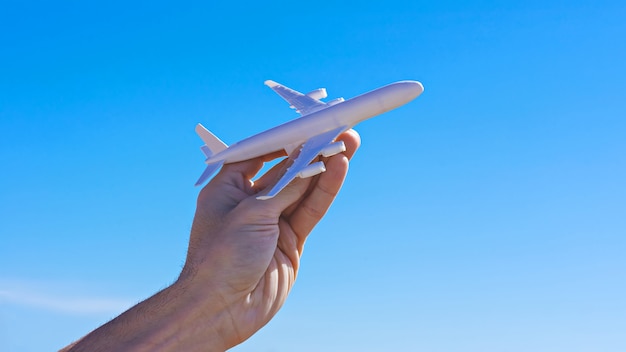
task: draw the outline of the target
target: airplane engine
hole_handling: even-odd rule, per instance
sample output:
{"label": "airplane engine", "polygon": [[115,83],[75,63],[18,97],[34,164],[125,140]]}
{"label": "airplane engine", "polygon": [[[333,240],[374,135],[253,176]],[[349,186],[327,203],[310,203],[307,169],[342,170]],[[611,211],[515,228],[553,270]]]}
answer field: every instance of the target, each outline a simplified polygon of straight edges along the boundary
{"label": "airplane engine", "polygon": [[332,100],[326,103],[328,107],[329,106],[332,106],[342,102],[346,100],[345,99],[341,97]]}
{"label": "airplane engine", "polygon": [[314,99],[323,99],[327,97],[327,93],[325,88],[320,88],[307,93],[306,95]]}
{"label": "airplane engine", "polygon": [[326,171],[326,169],[324,163],[320,161],[318,161],[308,166],[301,171],[299,172],[297,176],[301,178],[306,178],[311,177]]}
{"label": "airplane engine", "polygon": [[329,145],[322,150],[321,153],[324,157],[328,157],[345,151],[346,149],[345,145],[343,141],[339,141]]}

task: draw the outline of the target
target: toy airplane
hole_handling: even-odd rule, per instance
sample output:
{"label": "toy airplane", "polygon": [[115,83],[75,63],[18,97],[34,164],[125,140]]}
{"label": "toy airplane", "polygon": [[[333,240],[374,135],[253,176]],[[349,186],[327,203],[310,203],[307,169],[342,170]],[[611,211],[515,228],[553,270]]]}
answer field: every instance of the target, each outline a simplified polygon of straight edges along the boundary
{"label": "toy airplane", "polygon": [[319,100],[327,97],[326,89],[322,88],[303,94],[268,79],[265,83],[286,101],[302,116],[298,118],[245,139],[232,145],[228,146],[199,123],[196,127],[196,132],[205,143],[201,148],[206,157],[207,167],[198,180],[196,186],[203,184],[212,174],[224,164],[243,161],[284,149],[292,160],[291,164],[281,177],[266,194],[256,197],[262,200],[273,198],[296,177],[306,178],[314,176],[326,170],[323,161],[311,162],[320,155],[327,157],[346,151],[343,141],[334,141],[338,136],[362,121],[396,108],[411,101],[423,92],[422,83],[415,81],[401,81],[379,88],[346,101],[342,98],[337,98],[326,103]]}

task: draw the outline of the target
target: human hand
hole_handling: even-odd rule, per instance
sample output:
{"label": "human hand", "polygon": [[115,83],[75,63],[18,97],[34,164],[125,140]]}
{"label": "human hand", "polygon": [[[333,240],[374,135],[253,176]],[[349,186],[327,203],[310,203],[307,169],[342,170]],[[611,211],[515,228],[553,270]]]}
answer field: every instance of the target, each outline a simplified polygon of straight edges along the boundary
{"label": "human hand", "polygon": [[256,196],[276,179],[285,161],[277,165],[256,181],[251,181],[265,162],[273,159],[280,155],[271,155],[234,164],[225,165],[221,171],[200,193],[192,229],[187,261],[179,279],[192,285],[197,292],[206,292],[210,300],[205,301],[209,312],[215,312],[217,302],[223,306],[221,327],[218,335],[224,339],[224,345],[228,348],[242,342],[267,323],[277,312],[283,304],[294,283],[297,274],[305,240],[313,228],[325,213],[340,189],[348,169],[348,162],[360,144],[359,135],[351,130],[338,137],[346,144],[346,152],[331,157],[326,160],[327,171],[311,178],[295,180],[275,197],[267,200],[257,200]]}

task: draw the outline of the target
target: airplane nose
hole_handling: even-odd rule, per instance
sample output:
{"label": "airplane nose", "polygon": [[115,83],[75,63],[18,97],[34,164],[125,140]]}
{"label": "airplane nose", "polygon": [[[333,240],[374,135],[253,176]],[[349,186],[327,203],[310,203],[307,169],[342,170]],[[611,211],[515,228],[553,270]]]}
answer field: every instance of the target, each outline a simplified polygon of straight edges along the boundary
{"label": "airplane nose", "polygon": [[396,82],[386,87],[389,87],[390,99],[396,103],[395,107],[405,104],[414,99],[422,93],[424,89],[421,83],[417,81],[407,80]]}
{"label": "airplane nose", "polygon": [[424,90],[423,86],[420,82],[407,80],[408,81],[404,81],[398,82],[403,88],[403,89],[410,98],[408,99],[411,100],[415,98],[421,94]]}
{"label": "airplane nose", "polygon": [[[373,111],[380,111],[370,116],[373,116],[385,112],[403,105],[414,99],[423,92],[423,87],[420,82],[407,80],[405,81],[398,81],[370,92],[366,93],[361,96],[354,98],[354,101],[365,101],[373,105],[367,107]],[[349,104],[343,106],[349,106]]]}

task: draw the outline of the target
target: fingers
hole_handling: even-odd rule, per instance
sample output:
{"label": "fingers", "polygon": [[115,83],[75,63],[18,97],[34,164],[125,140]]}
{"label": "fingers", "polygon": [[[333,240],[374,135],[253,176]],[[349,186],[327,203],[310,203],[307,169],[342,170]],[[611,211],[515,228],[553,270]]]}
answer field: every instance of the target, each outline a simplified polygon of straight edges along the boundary
{"label": "fingers", "polygon": [[346,146],[346,151],[342,153],[349,159],[351,159],[356,151],[360,147],[361,141],[359,134],[355,130],[351,129],[340,135],[337,139],[343,141]]}
{"label": "fingers", "polygon": [[284,151],[281,150],[265,155],[252,159],[240,162],[227,164],[223,166],[221,173],[236,173],[241,174],[244,178],[248,179],[252,179],[259,171],[262,167],[264,163],[275,159],[279,157],[284,156]]}
{"label": "fingers", "polygon": [[254,188],[257,193],[272,185],[283,175],[286,170],[286,164],[290,159],[286,159],[275,165],[258,179],[254,183]]}
{"label": "fingers", "polygon": [[230,191],[226,193],[232,193],[233,189],[243,192],[247,195],[254,193],[253,185],[251,180],[259,171],[262,167],[264,163],[285,155],[283,151],[278,151],[263,156],[241,162],[225,164],[220,171],[202,190],[199,195],[200,200],[215,194],[224,193],[224,187]]}
{"label": "fingers", "polygon": [[357,132],[353,130],[349,130],[338,137],[338,140],[342,140],[346,146],[346,151],[329,158],[326,163],[327,171],[319,175],[318,179],[311,185],[311,189],[307,196],[294,208],[290,218],[290,222],[293,229],[300,239],[302,245],[305,238],[324,215],[334,200],[340,189],[347,174],[349,161],[360,145],[360,138]]}
{"label": "fingers", "polygon": [[[326,163],[327,171],[315,177],[303,179],[296,178],[276,196],[271,199],[263,200],[251,199],[247,201],[247,205],[257,209],[257,216],[273,218],[281,215],[290,217],[293,223],[300,227],[297,232],[305,237],[325,213],[340,189],[348,169],[348,162],[360,145],[360,138],[357,132],[353,130],[348,130],[340,135],[337,139],[343,141],[346,146],[346,151],[327,159]],[[250,161],[233,164],[225,171],[239,173],[250,179],[260,170],[262,163],[285,154],[277,153],[254,159],[254,163]],[[286,159],[272,168],[257,180],[248,195],[255,194],[273,184],[280,177],[290,159]]]}
{"label": "fingers", "polygon": [[321,174],[319,178],[306,198],[294,209],[289,221],[294,231],[302,242],[324,215],[334,200],[342,185],[348,170],[348,159],[345,155],[339,154],[330,158],[327,163],[327,171]]}

